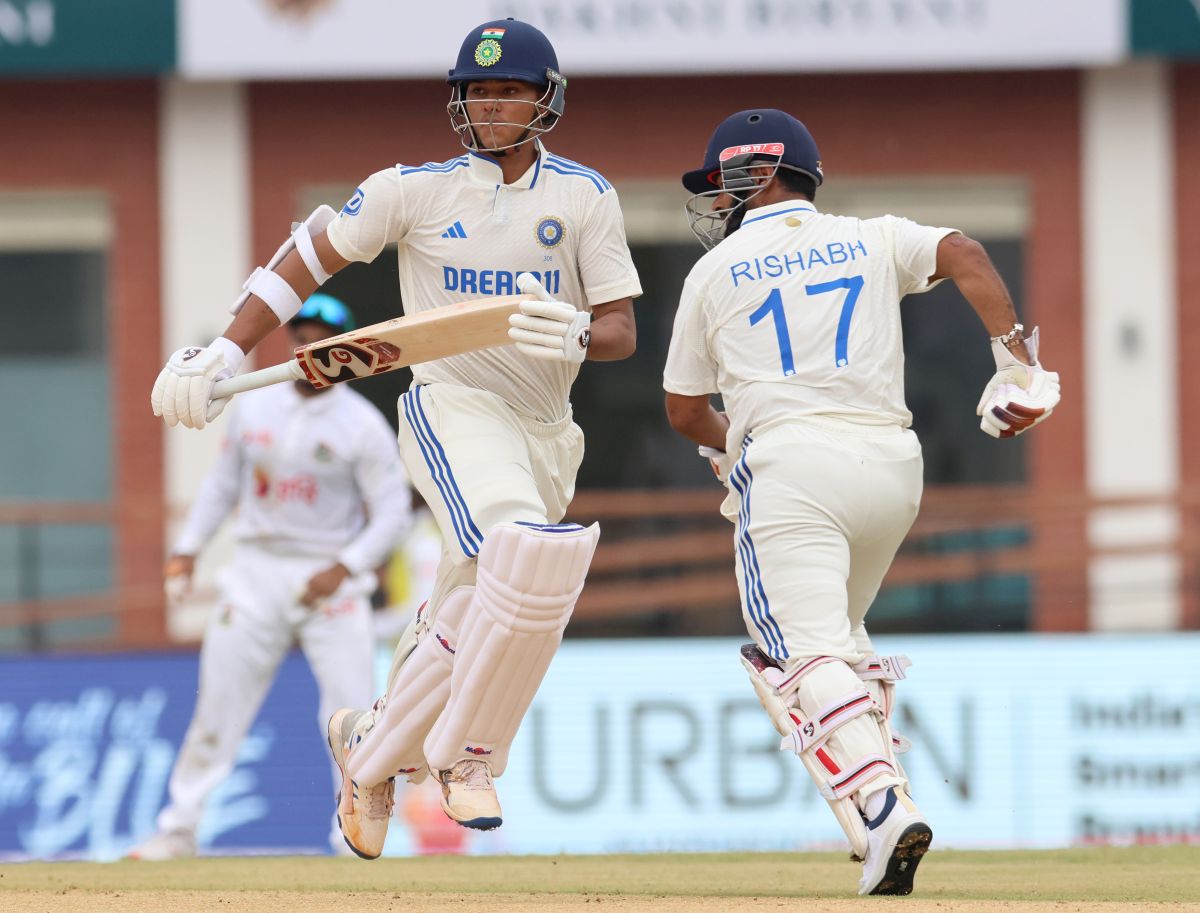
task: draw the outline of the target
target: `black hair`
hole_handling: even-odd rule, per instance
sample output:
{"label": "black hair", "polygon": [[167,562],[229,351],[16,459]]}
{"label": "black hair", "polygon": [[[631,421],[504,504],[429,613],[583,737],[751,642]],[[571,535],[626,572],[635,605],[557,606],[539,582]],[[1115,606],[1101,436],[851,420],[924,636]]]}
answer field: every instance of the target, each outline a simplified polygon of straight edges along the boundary
{"label": "black hair", "polygon": [[776,176],[783,188],[789,192],[802,194],[806,196],[809,201],[815,200],[817,186],[815,180],[807,175],[786,167],[781,167],[776,171]]}

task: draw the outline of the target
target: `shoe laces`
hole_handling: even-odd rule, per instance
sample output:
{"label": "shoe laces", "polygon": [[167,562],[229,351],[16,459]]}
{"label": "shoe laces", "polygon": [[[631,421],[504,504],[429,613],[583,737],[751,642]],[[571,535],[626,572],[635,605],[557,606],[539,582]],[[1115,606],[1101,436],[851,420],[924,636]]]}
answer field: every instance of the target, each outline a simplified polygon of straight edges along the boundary
{"label": "shoe laces", "polygon": [[466,790],[493,790],[492,777],[487,762],[480,760],[466,759],[458,762],[448,771],[443,776],[443,782],[448,783],[453,782],[461,784]]}
{"label": "shoe laces", "polygon": [[390,779],[384,783],[365,790],[365,806],[366,816],[372,818],[390,818],[394,805],[394,780]]}

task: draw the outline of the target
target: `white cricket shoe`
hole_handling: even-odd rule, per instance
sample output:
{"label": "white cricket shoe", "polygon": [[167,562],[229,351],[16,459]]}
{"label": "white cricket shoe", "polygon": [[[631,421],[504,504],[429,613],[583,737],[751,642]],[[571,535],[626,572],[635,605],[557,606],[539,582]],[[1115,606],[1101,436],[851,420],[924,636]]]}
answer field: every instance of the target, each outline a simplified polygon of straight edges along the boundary
{"label": "white cricket shoe", "polygon": [[448,770],[438,772],[443,794],[442,808],[450,819],[465,827],[478,830],[494,830],[502,825],[502,815],[488,761],[480,759],[465,759],[457,762]]}
{"label": "white cricket shoe", "polygon": [[152,862],[191,858],[197,856],[197,847],[195,835],[189,831],[158,831],[130,850],[126,855],[128,859]]}
{"label": "white cricket shoe", "polygon": [[915,872],[922,858],[929,848],[932,838],[932,830],[909,796],[899,787],[890,787],[883,808],[875,818],[866,822],[868,839],[868,847],[858,891],[860,895],[907,895],[912,893]]}
{"label": "white cricket shoe", "polygon": [[394,778],[375,786],[362,788],[348,776],[346,766],[350,750],[350,740],[359,738],[353,731],[355,725],[365,713],[350,709],[343,709],[334,713],[327,726],[328,742],[333,759],[342,777],[341,786],[335,798],[337,805],[337,820],[346,844],[355,854],[364,859],[377,859],[383,851],[394,802]]}

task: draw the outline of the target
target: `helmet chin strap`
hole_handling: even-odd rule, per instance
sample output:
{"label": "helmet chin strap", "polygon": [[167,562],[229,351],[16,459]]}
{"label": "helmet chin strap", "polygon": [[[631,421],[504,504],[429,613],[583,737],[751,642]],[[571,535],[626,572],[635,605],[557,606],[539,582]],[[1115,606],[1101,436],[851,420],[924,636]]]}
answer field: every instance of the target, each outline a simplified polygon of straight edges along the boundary
{"label": "helmet chin strap", "polygon": [[482,143],[475,124],[471,124],[471,130],[478,151],[485,153],[495,158],[502,158],[507,156],[513,151],[519,148],[532,138],[531,130],[529,125],[527,125],[523,134],[515,143],[504,149],[494,150],[485,148]]}
{"label": "helmet chin strap", "polygon": [[734,198],[739,200],[739,204],[730,213],[725,222],[726,227],[724,237],[728,237],[739,229],[746,213],[746,200],[737,194],[731,194]]}

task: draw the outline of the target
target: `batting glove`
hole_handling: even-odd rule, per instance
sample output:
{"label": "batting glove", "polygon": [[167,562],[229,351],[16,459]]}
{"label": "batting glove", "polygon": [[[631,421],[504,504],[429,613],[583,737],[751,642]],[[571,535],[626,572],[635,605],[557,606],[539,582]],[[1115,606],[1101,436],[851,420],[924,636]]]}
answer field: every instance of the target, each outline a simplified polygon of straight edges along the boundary
{"label": "batting glove", "polygon": [[155,381],[151,395],[151,406],[154,415],[162,417],[165,423],[172,427],[179,424],[192,428],[201,429],[221,413],[229,401],[228,397],[216,400],[211,399],[212,386],[218,381],[232,376],[240,366],[245,357],[239,346],[220,336],[210,347],[185,347],[173,353]]}
{"label": "batting glove", "polygon": [[707,459],[717,479],[722,483],[726,482],[736,460],[730,457],[727,452],[704,445],[698,445],[698,452],[700,456]]}
{"label": "batting glove", "polygon": [[578,311],[570,304],[554,300],[528,300],[520,303],[520,312],[510,315],[508,335],[523,353],[535,358],[578,364],[585,360],[590,340],[591,314]]}
{"label": "batting glove", "polygon": [[1025,343],[1033,363],[1029,366],[1019,362],[1002,342],[992,340],[992,348],[997,370],[985,388],[975,412],[981,417],[980,428],[986,433],[996,438],[1017,436],[1048,418],[1061,399],[1058,373],[1045,371],[1038,361],[1039,334],[1036,327]]}

